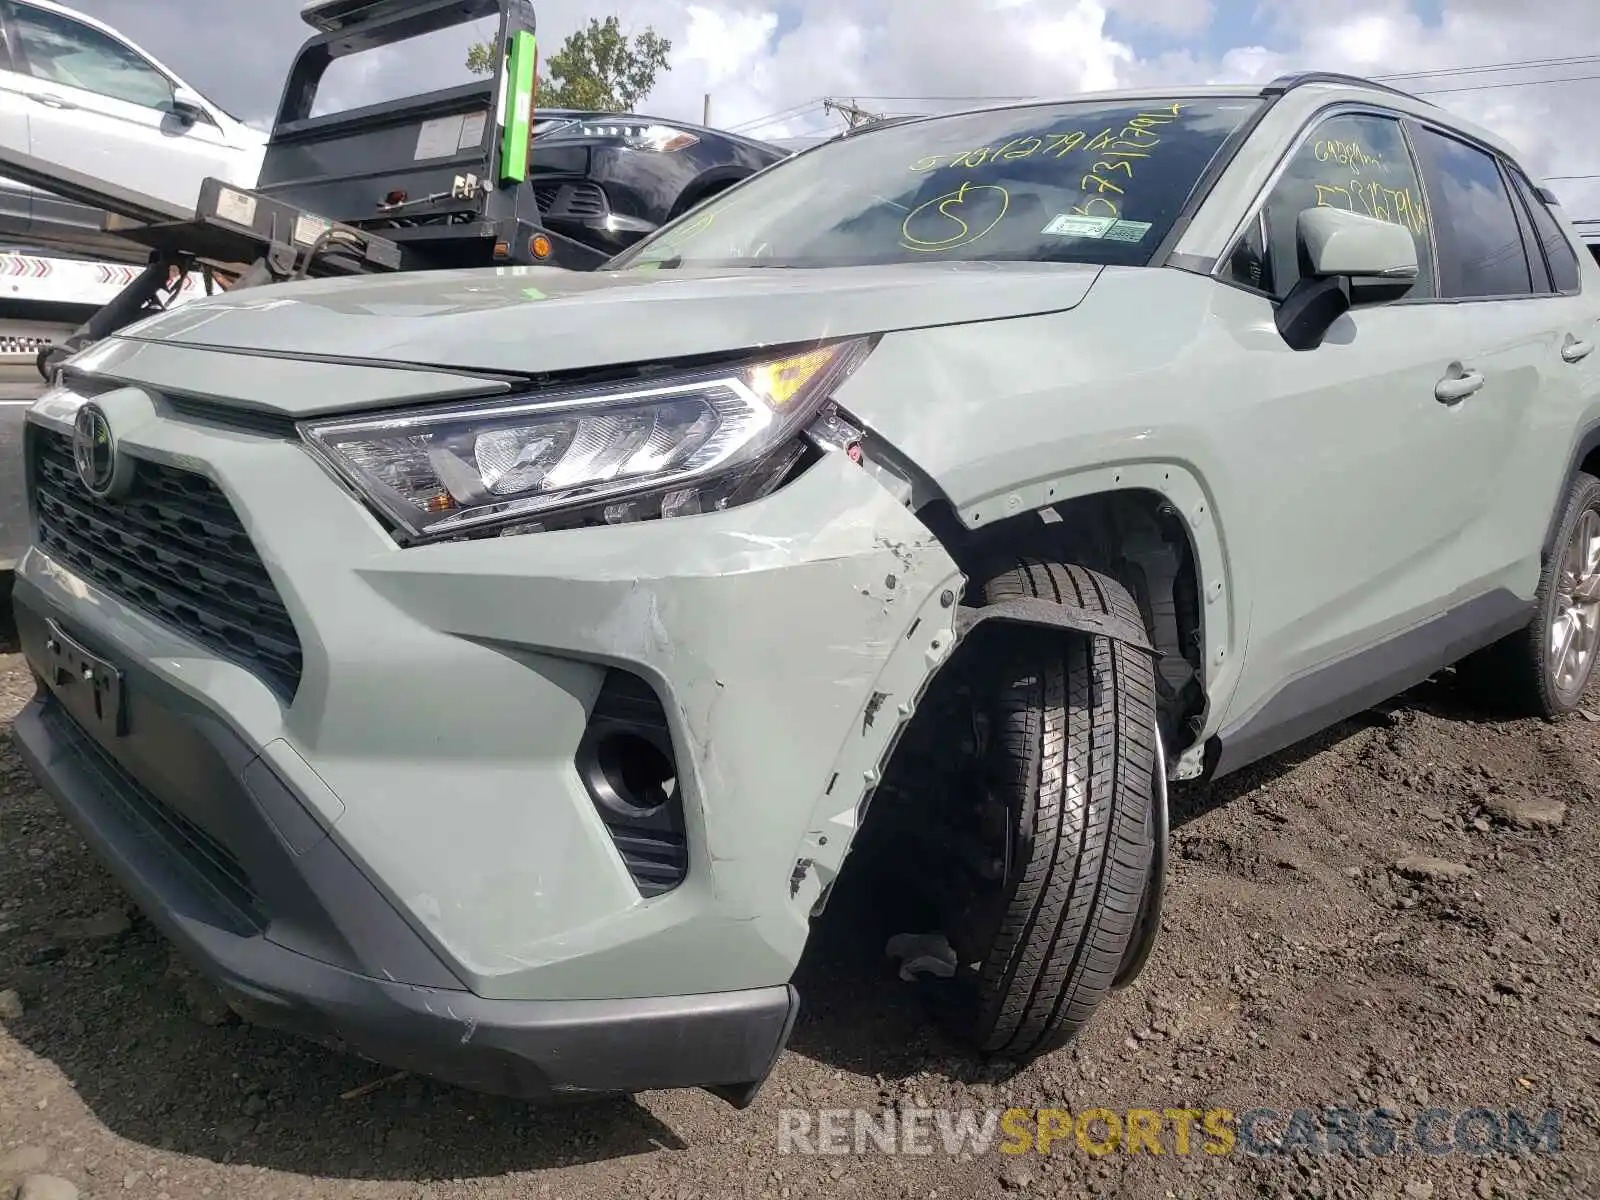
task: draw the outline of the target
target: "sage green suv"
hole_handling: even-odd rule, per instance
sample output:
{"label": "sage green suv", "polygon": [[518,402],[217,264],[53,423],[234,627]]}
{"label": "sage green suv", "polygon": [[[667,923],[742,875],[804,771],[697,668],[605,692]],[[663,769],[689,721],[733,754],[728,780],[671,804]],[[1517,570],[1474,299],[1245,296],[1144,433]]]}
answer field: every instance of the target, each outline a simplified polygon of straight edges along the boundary
{"label": "sage green suv", "polygon": [[1168,780],[1223,775],[1458,663],[1465,684],[1550,719],[1575,708],[1593,667],[1600,603],[1600,268],[1505,144],[1426,103],[1360,80],[1314,74],[1271,84],[1083,96],[882,125],[800,153],[702,205],[596,273],[514,268],[303,282],[198,300],[85,350],[28,417],[33,543],[16,573],[16,620],[40,689],[14,729],[32,768],[142,907],[252,1017],[474,1087],[536,1097],[699,1085],[748,1103],[786,1042],[799,1002],[790,977],[841,868],[896,873],[913,901],[932,1009],[978,1052],[1021,1061],[1063,1044],[1146,959],[1159,924]]}

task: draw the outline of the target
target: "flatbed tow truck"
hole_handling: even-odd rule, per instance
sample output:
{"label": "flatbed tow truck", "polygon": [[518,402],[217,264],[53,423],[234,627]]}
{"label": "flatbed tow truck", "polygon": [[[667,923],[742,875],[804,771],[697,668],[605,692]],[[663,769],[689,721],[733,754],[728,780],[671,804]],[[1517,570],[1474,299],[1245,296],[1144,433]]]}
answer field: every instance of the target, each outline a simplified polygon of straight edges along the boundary
{"label": "flatbed tow truck", "polygon": [[[102,252],[107,237],[127,246],[147,264],[67,337],[37,347],[37,367],[48,381],[67,357],[171,302],[200,279],[205,289],[253,287],[308,277],[477,266],[542,264],[589,270],[605,261],[602,252],[548,230],[541,223],[529,171],[537,70],[535,16],[530,0],[311,0],[301,15],[317,31],[299,50],[287,79],[257,185],[249,191],[212,178],[204,182],[193,212],[0,146],[0,174],[107,212],[105,227],[83,253]],[[497,18],[499,55],[492,77],[384,104],[313,117],[322,77],[335,60],[493,17]]]}
{"label": "flatbed tow truck", "polygon": [[[65,359],[147,315],[209,291],[259,286],[311,277],[478,266],[546,264],[587,271],[605,261],[602,252],[543,228],[529,174],[537,68],[534,12],[530,0],[310,0],[301,15],[316,31],[297,53],[282,96],[256,188],[244,189],[207,179],[192,211],[0,145],[0,174],[104,212],[104,229],[83,231],[82,242],[61,241],[0,254],[0,269],[30,279],[0,319],[0,365],[54,381]],[[313,117],[319,84],[335,60],[495,17],[500,58],[491,77],[385,104]],[[21,453],[23,414],[40,384],[22,385],[0,373],[0,604],[29,537]],[[27,302],[72,315],[74,324],[28,316]]]}

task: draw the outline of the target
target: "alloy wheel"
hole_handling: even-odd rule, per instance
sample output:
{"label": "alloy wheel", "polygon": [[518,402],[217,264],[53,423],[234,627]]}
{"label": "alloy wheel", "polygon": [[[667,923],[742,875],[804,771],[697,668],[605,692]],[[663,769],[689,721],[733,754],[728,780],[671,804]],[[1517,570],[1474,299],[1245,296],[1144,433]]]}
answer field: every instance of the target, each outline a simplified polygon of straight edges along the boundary
{"label": "alloy wheel", "polygon": [[1575,703],[1588,681],[1600,643],[1600,516],[1593,508],[1584,510],[1563,552],[1560,577],[1547,636],[1547,664],[1551,686],[1564,703]]}

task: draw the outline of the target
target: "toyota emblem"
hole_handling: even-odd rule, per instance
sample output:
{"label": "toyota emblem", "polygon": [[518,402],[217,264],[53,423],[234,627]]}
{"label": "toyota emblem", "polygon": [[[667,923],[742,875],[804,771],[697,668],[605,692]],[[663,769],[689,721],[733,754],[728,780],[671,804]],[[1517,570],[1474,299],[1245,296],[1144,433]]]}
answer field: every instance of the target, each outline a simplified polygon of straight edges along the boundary
{"label": "toyota emblem", "polygon": [[117,446],[108,421],[102,409],[92,402],[83,404],[74,419],[73,458],[80,481],[91,494],[103,498],[109,496],[118,481]]}

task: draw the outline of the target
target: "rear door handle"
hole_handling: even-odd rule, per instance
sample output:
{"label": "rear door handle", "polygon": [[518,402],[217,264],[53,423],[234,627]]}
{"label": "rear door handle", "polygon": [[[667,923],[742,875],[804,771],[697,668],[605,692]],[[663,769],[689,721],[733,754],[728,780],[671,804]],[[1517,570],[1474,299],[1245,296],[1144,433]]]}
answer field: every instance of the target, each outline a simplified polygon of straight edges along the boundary
{"label": "rear door handle", "polygon": [[1466,371],[1459,375],[1445,377],[1438,382],[1435,389],[1436,399],[1445,404],[1456,404],[1477,392],[1484,386],[1484,375],[1475,371]]}
{"label": "rear door handle", "polygon": [[1595,343],[1591,340],[1572,340],[1562,347],[1561,356],[1566,363],[1575,364],[1587,358],[1595,349]]}
{"label": "rear door handle", "polygon": [[32,93],[31,98],[36,102],[48,107],[59,109],[75,109],[77,106],[71,102],[52,94],[46,94]]}

